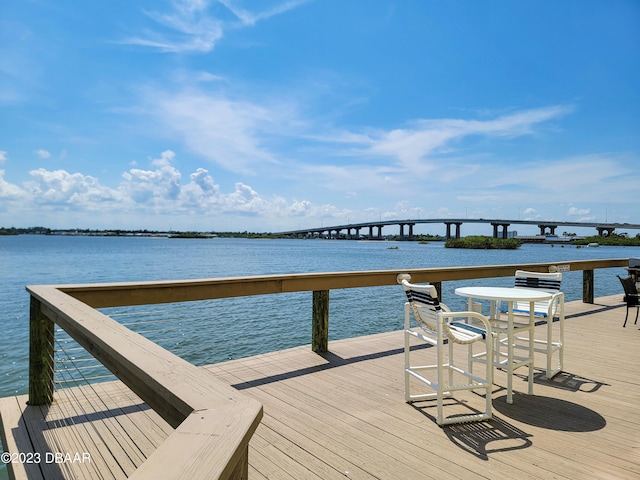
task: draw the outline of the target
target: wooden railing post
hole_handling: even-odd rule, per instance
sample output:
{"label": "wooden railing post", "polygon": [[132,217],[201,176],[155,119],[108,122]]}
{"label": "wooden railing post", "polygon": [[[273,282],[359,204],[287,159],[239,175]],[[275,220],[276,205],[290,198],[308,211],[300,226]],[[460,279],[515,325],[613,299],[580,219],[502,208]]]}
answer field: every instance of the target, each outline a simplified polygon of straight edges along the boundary
{"label": "wooden railing post", "polygon": [[585,303],[594,304],[594,270],[583,270],[583,302]]}
{"label": "wooden railing post", "polygon": [[30,342],[29,365],[29,398],[28,403],[31,405],[44,405],[51,404],[53,396],[53,382],[54,360],[53,343],[54,345],[54,323],[41,312],[41,302],[32,296],[30,302]]}
{"label": "wooden railing post", "polygon": [[437,296],[440,302],[442,302],[444,301],[442,297],[442,282],[431,282],[432,285],[436,288]]}
{"label": "wooden railing post", "polygon": [[329,290],[322,290],[318,291],[313,291],[312,333],[312,351],[318,353],[323,353],[328,352],[328,335],[329,313]]}
{"label": "wooden railing post", "polygon": [[248,457],[248,444],[245,451],[239,461],[234,470],[230,475],[229,480],[249,480],[248,466],[249,468]]}

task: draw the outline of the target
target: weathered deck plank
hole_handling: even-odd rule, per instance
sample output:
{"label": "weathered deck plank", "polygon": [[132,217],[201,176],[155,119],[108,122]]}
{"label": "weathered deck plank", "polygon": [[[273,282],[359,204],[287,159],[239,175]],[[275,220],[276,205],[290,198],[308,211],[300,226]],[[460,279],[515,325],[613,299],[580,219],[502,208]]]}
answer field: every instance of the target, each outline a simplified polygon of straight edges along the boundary
{"label": "weathered deck plank", "polygon": [[[26,406],[27,396],[2,398],[0,405],[7,451],[40,453],[39,464],[14,464],[10,470],[16,478],[35,478],[56,479],[60,478],[115,479],[127,478],[174,430],[125,386],[119,382],[108,382],[58,391],[52,406]],[[80,455],[79,460],[56,462],[56,454]]]}
{"label": "weathered deck plank", "polygon": [[[513,405],[505,403],[506,374],[496,370],[493,421],[440,427],[435,424],[433,402],[420,402],[412,406],[403,401],[402,332],[395,332],[331,342],[329,354],[315,355],[308,346],[203,367],[264,405],[264,416],[249,446],[250,478],[315,479],[353,478],[358,479],[437,479],[448,478],[533,479],[546,478],[633,479],[640,477],[640,418],[635,414],[640,396],[637,368],[640,363],[640,329],[636,324],[621,328],[625,310],[619,295],[597,299],[594,305],[573,302],[567,303],[565,370],[550,381],[544,379],[542,371],[537,372],[533,396],[526,395],[526,369],[516,371]],[[172,429],[118,381],[65,392],[51,408],[25,407],[23,397],[0,398],[0,407],[8,451],[31,449],[38,451],[90,451],[93,465],[52,466],[45,476],[124,478],[168,436]],[[482,404],[481,396],[463,391],[449,402],[450,408],[461,412]],[[38,478],[38,472],[27,465],[19,478]],[[429,357],[432,349],[421,349],[416,353]],[[536,366],[544,366],[544,357],[536,356]]]}

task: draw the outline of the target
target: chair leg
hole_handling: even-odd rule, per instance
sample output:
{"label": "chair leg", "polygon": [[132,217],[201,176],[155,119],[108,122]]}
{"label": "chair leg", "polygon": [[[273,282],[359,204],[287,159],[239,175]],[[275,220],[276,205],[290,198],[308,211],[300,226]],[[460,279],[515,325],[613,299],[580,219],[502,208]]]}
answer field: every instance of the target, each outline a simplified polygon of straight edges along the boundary
{"label": "chair leg", "polygon": [[636,312],[636,316],[634,324],[637,324],[638,318],[638,316],[640,312],[640,306],[638,306]]}
{"label": "chair leg", "polygon": [[560,370],[563,371],[564,369],[564,347],[565,343],[564,336],[564,319],[565,321],[564,312],[564,307],[562,311],[562,316],[560,317],[559,324],[559,329],[560,333],[559,336],[560,348],[558,353],[559,365]]}
{"label": "chair leg", "polygon": [[625,319],[623,326],[623,328],[626,327],[627,320],[629,311],[629,307],[627,305],[627,309]]}
{"label": "chair leg", "polygon": [[552,370],[552,365],[554,349],[553,338],[553,317],[548,318],[547,325],[548,330],[547,333],[547,346],[546,344],[547,366],[546,375],[547,379],[550,379]]}

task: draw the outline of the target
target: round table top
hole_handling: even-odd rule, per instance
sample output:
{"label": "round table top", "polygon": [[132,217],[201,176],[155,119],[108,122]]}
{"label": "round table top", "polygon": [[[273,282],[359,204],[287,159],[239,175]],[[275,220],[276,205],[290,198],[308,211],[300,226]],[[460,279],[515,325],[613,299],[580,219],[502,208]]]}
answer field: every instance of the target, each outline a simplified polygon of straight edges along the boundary
{"label": "round table top", "polygon": [[455,289],[455,294],[462,296],[470,297],[480,299],[513,301],[540,301],[552,299],[553,294],[539,290],[523,288],[503,287],[462,287]]}

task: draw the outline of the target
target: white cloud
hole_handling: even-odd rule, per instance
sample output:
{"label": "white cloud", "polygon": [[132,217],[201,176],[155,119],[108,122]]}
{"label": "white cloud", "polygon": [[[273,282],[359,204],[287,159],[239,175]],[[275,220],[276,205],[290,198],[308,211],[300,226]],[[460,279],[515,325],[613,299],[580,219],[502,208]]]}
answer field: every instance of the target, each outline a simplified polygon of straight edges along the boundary
{"label": "white cloud", "polygon": [[175,151],[167,150],[162,152],[159,159],[154,159],[150,162],[153,166],[164,167],[170,166],[171,162],[175,159]]}
{"label": "white cloud", "polygon": [[49,171],[41,168],[29,172],[33,180],[25,182],[25,189],[29,194],[30,198],[35,204],[46,205],[68,205],[91,210],[100,209],[103,202],[112,202],[120,200],[117,192],[107,187],[102,186],[96,178],[78,173],[71,174],[63,170]]}
{"label": "white cloud", "polygon": [[154,30],[147,30],[143,36],[135,36],[125,39],[121,43],[137,45],[169,53],[194,52],[210,52],[215,46],[216,42],[223,37],[223,29],[221,21],[207,15],[207,10],[210,2],[197,0],[178,0],[172,3],[174,10],[168,14],[154,11],[145,12],[161,27]]}
{"label": "white cloud", "polygon": [[264,199],[251,187],[240,182],[235,183],[235,191],[227,196],[224,208],[226,212],[233,213],[238,213],[255,215],[268,213],[269,203]]}
{"label": "white cloud", "polygon": [[569,216],[583,216],[591,214],[589,209],[579,209],[575,207],[572,207],[568,209],[567,214]]}
{"label": "white cloud", "polygon": [[551,160],[543,160],[520,165],[516,171],[502,168],[498,165],[485,167],[486,177],[486,186],[500,188],[507,185],[518,185],[520,190],[533,196],[538,195],[538,201],[594,202],[594,199],[605,200],[612,195],[612,184],[616,184],[618,189],[629,190],[634,180],[633,171],[625,166],[628,160],[607,155],[589,155],[585,156],[562,158]]}
{"label": "white cloud", "polygon": [[167,126],[171,131],[180,135],[190,150],[230,171],[252,173],[256,165],[266,162],[270,164],[278,163],[275,156],[265,145],[267,133],[280,128],[282,118],[277,109],[270,109],[248,101],[232,100],[220,96],[208,95],[198,92],[175,93],[171,92],[150,92],[147,99],[148,108],[152,110],[156,118]]}
{"label": "white cloud", "polygon": [[162,206],[167,200],[172,201],[178,198],[180,191],[181,174],[178,170],[169,165],[164,165],[155,170],[132,169],[123,174],[124,182],[122,182],[119,188],[127,197],[140,204],[148,204],[158,206]]}
{"label": "white cloud", "polygon": [[274,5],[270,8],[261,12],[255,13],[240,7],[238,1],[232,0],[219,0],[223,5],[237,17],[240,19],[243,25],[253,26],[259,21],[260,21],[285,12],[307,2],[309,0],[297,0],[289,1]]}
{"label": "white cloud", "polygon": [[31,178],[22,188],[4,180],[4,171],[0,169],[0,197],[5,200],[0,211],[6,219],[9,201],[18,202],[23,212],[27,212],[31,222],[49,225],[51,212],[72,212],[98,224],[101,229],[100,220],[126,215],[128,223],[132,217],[147,221],[154,218],[195,215],[202,220],[187,228],[205,229],[207,219],[214,218],[224,221],[233,218],[253,217],[252,222],[256,227],[260,224],[270,228],[279,223],[285,228],[287,218],[331,218],[338,214],[341,222],[345,212],[328,205],[314,206],[309,200],[295,200],[289,203],[281,196],[266,198],[247,183],[236,182],[232,191],[225,193],[206,169],[199,168],[185,178],[189,179],[184,183],[182,173],[169,163],[175,161],[175,152],[166,149],[158,158],[150,159],[151,169],[133,168],[123,173],[121,182],[115,189],[102,185],[97,178],[79,173],[70,173],[64,170],[50,171],[42,168],[29,171]]}
{"label": "white cloud", "polygon": [[[466,164],[463,169],[443,168],[442,158],[452,159],[451,153],[462,139],[473,136],[496,137],[514,137],[533,134],[537,125],[559,117],[572,111],[573,107],[561,105],[513,112],[493,119],[479,120],[445,119],[428,120],[422,119],[412,121],[408,127],[371,131],[337,131],[315,125],[312,119],[301,119],[298,113],[305,109],[289,100],[279,102],[270,97],[269,103],[247,99],[232,99],[221,91],[210,92],[194,89],[185,89],[177,92],[147,89],[145,95],[145,109],[173,133],[179,135],[190,150],[229,171],[253,175],[264,165],[280,165],[284,176],[292,177],[307,174],[318,174],[317,181],[334,189],[356,192],[351,186],[356,185],[375,190],[381,183],[389,189],[399,185],[398,177],[409,171],[412,179],[422,178],[431,174],[437,169],[449,181],[480,170],[480,165]],[[275,147],[284,142],[295,145],[294,150],[278,151]],[[345,164],[344,158],[351,158],[355,164]]]}
{"label": "white cloud", "polygon": [[[349,131],[332,132],[313,136],[300,135],[303,141],[315,142],[314,149],[309,148],[297,156],[299,161],[286,163],[287,173],[299,180],[312,177],[314,185],[353,196],[365,192],[373,192],[386,198],[398,198],[403,192],[412,192],[412,201],[440,201],[443,195],[456,195],[460,202],[501,201],[506,195],[519,195],[505,190],[505,186],[524,185],[520,196],[525,197],[524,190],[537,188],[546,191],[551,183],[560,185],[559,178],[579,179],[583,173],[574,176],[558,171],[566,167],[566,159],[542,164],[536,162],[514,171],[495,161],[491,153],[467,155],[463,152],[452,155],[462,139],[475,136],[490,137],[513,137],[535,133],[538,123],[554,119],[572,110],[571,106],[555,106],[546,108],[518,111],[492,119],[478,120],[444,119],[412,121],[409,127],[365,132]],[[575,159],[575,168],[579,169],[585,158]],[[458,188],[471,182],[471,187]]]}
{"label": "white cloud", "polygon": [[4,163],[7,159],[8,158],[7,153],[6,151],[0,151],[0,163]]}
{"label": "white cloud", "polygon": [[[144,12],[157,23],[156,29],[148,29],[143,34],[130,37],[122,41],[122,43],[136,45],[167,53],[174,53],[193,52],[206,53],[212,51],[218,42],[223,38],[225,29],[237,25],[230,25],[221,19],[213,16],[209,13],[210,0],[176,0],[172,3],[173,9],[169,12],[150,11]],[[260,12],[253,12],[240,7],[237,3],[229,0],[219,0],[228,10],[240,20],[242,26],[254,26],[257,22],[288,11],[305,2],[304,0],[290,1],[274,5],[268,9]]]}
{"label": "white cloud", "polygon": [[455,147],[454,142],[473,135],[481,135],[491,137],[515,137],[534,133],[534,125],[557,118],[572,111],[573,107],[561,105],[521,111],[489,120],[436,119],[432,120],[421,119],[412,122],[408,127],[374,132],[363,137],[351,134],[342,135],[344,139],[352,138],[354,142],[362,143],[361,155],[367,155],[392,157],[408,168],[420,168],[421,173],[426,173],[434,168],[433,164],[425,163],[429,155],[437,153],[448,153]]}
{"label": "white cloud", "polygon": [[[5,225],[10,212],[21,214],[13,219],[28,218],[30,223],[62,228],[79,225],[52,225],[52,221],[83,221],[81,226],[107,228],[112,225],[122,228],[156,228],[160,225],[199,230],[218,229],[269,231],[325,226],[382,219],[463,217],[468,212],[469,217],[502,218],[514,218],[521,211],[491,210],[517,204],[508,192],[483,190],[482,186],[463,195],[449,196],[449,206],[438,208],[436,202],[425,202],[421,196],[388,196],[386,201],[396,203],[391,209],[361,207],[354,203],[351,208],[340,208],[335,205],[316,203],[308,199],[296,199],[288,201],[280,195],[266,197],[250,185],[238,181],[229,192],[224,192],[206,169],[200,168],[188,175],[184,175],[165,160],[176,161],[173,152],[165,151],[158,158],[149,160],[150,169],[132,169],[123,174],[123,181],[115,188],[106,187],[93,177],[61,170],[51,171],[40,169],[30,171],[32,179],[24,184],[23,189],[4,180],[4,171],[0,170],[0,222]],[[535,191],[519,197],[519,204],[536,203],[536,207],[522,208],[522,219],[570,219],[580,221],[594,220],[589,207],[568,206],[563,210],[549,210],[550,206],[560,204],[562,200],[558,198],[542,201]],[[566,190],[564,203],[575,194],[574,190]]]}
{"label": "white cloud", "polygon": [[302,201],[294,201],[291,206],[290,211],[291,216],[305,216],[309,212],[310,212],[312,208],[312,204],[307,199]]}
{"label": "white cloud", "polygon": [[43,149],[39,149],[35,151],[36,155],[43,159],[47,159],[51,157],[51,153],[48,151]]}
{"label": "white cloud", "polygon": [[190,175],[191,183],[198,186],[200,190],[204,193],[209,194],[217,194],[219,191],[219,186],[214,183],[213,178],[209,174],[207,170],[200,168],[198,168],[196,172]]}
{"label": "white cloud", "polygon": [[[14,200],[19,199],[25,196],[25,192],[19,187],[15,185],[9,183],[4,179],[5,171],[0,169],[0,197],[3,201]],[[0,152],[0,158],[4,152]]]}

